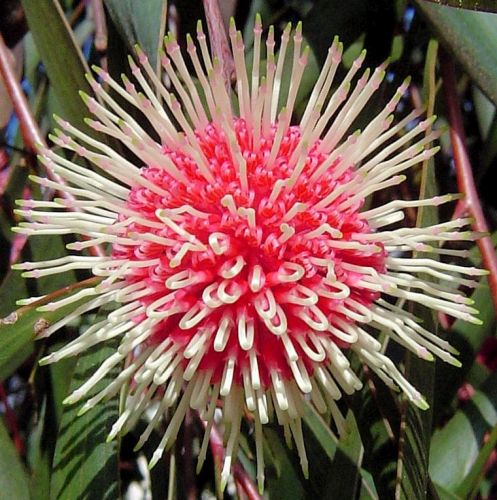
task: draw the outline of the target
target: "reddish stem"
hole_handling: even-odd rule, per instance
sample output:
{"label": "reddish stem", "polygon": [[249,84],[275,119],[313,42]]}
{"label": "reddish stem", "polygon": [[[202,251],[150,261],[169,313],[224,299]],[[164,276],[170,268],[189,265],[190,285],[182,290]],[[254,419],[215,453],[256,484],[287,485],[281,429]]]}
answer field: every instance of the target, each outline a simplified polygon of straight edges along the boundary
{"label": "reddish stem", "polygon": [[234,478],[236,483],[242,488],[246,495],[249,500],[261,500],[262,497],[259,494],[256,486],[254,482],[250,478],[247,474],[244,468],[237,462],[234,466]]}
{"label": "reddish stem", "polygon": [[76,6],[71,13],[68,19],[69,24],[72,28],[73,27],[79,17],[82,13],[86,6],[85,4],[85,0],[81,0]]}
{"label": "reddish stem", "polygon": [[13,314],[20,316],[26,312],[27,312],[38,307],[49,303],[64,295],[80,289],[98,285],[103,278],[96,276],[83,280],[77,281],[73,283],[44,296],[35,301],[21,307]]}
{"label": "reddish stem", "polygon": [[41,144],[45,145],[44,139],[30,111],[27,101],[17,77],[10,62],[9,52],[2,35],[0,33],[0,73],[4,81],[6,89],[12,102],[20,124],[21,132],[26,147],[32,152],[37,153],[36,144]]}
{"label": "reddish stem", "polygon": [[[0,74],[4,81],[7,92],[13,104],[14,110],[19,120],[22,138],[27,149],[36,154],[40,145],[46,148],[46,142],[31,112],[25,95],[10,62],[9,52],[7,47],[1,34],[0,35]],[[52,180],[60,184],[65,185],[64,180],[57,174],[47,169],[47,176]],[[89,252],[96,256],[104,256],[105,252],[101,246],[96,245],[89,248]],[[70,202],[74,201],[74,197],[65,190],[60,190],[59,195]]]}
{"label": "reddish stem", "polygon": [[[450,135],[459,191],[465,195],[465,207],[468,213],[474,218],[473,226],[474,231],[485,233],[489,232],[475,183],[472,168],[467,150],[462,118],[457,91],[454,63],[447,53],[442,51],[440,55],[441,72],[443,79],[443,87],[447,108],[447,112],[450,128]],[[488,281],[494,305],[497,311],[497,256],[490,236],[486,235],[476,240],[482,256],[483,264],[489,272]],[[460,205],[457,210],[460,215],[462,211]]]}
{"label": "reddish stem", "polygon": [[[233,472],[235,483],[242,489],[249,500],[261,500],[261,497],[258,492],[255,484],[241,465],[237,461],[233,467]],[[213,425],[209,436],[211,449],[214,459],[215,464],[222,466],[224,459],[224,448],[222,439],[216,425]],[[205,429],[205,423],[203,422]]]}
{"label": "reddish stem", "polygon": [[102,0],[91,0],[93,18],[95,23],[95,38],[94,42],[96,50],[102,53],[107,51],[108,38],[107,31],[105,15],[103,4]]}
{"label": "reddish stem", "polygon": [[209,38],[212,51],[215,57],[219,60],[224,78],[225,84],[228,91],[231,87],[232,76],[234,73],[234,63],[223,20],[218,0],[203,0],[204,8],[208,26]]}

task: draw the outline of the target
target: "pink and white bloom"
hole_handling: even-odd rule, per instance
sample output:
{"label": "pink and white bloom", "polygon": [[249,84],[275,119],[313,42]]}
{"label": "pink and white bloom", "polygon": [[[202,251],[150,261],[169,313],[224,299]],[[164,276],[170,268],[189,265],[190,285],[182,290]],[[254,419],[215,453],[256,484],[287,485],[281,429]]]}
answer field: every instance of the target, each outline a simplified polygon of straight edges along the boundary
{"label": "pink and white bloom", "polygon": [[[187,50],[196,74],[190,75],[176,40],[168,36],[161,60],[170,88],[155,73],[143,52],[137,49],[138,64],[130,61],[135,84],[123,77],[123,87],[98,68],[99,81],[89,78],[97,98],[82,96],[94,118],[87,123],[96,130],[118,141],[138,159],[136,163],[61,119],[53,143],[93,163],[94,171],[68,159],[63,153],[43,148],[39,160],[65,181],[64,185],[42,177],[32,177],[40,186],[69,192],[75,200],[22,201],[19,213],[28,220],[16,230],[25,234],[75,234],[85,238],[66,247],[77,252],[98,244],[109,249],[106,257],[71,255],[50,261],[20,264],[27,277],[39,277],[81,268],[103,278],[99,284],[39,309],[54,309],[88,296],[86,303],[42,333],[47,337],[82,314],[113,302],[118,304],[113,312],[43,362],[54,362],[116,337],[121,345],[66,402],[73,403],[86,397],[91,388],[115,366],[124,366],[114,381],[84,404],[86,410],[128,386],[124,411],[112,429],[111,437],[130,429],[154,401],[156,410],[140,440],[142,445],[169,408],[176,408],[152,462],[156,462],[175,437],[188,408],[198,410],[207,427],[199,459],[202,464],[216,408],[221,408],[228,435],[222,481],[225,485],[237,450],[241,418],[249,413],[255,429],[259,484],[263,483],[262,425],[275,418],[295,442],[304,471],[308,469],[300,421],[306,404],[333,415],[338,431],[344,426],[336,401],[363,385],[348,363],[352,352],[390,387],[400,388],[417,407],[427,407],[422,396],[384,353],[377,331],[428,361],[435,356],[458,366],[452,346],[424,328],[401,304],[414,302],[470,322],[478,322],[470,300],[457,290],[459,285],[472,286],[482,270],[449,263],[431,257],[465,255],[462,251],[442,249],[445,241],[475,239],[466,229],[469,219],[459,219],[429,227],[398,227],[406,208],[441,204],[455,199],[452,195],[412,201],[397,200],[365,210],[366,197],[404,181],[406,171],[434,155],[439,148],[429,146],[438,134],[430,131],[434,118],[420,120],[417,110],[395,124],[392,116],[409,83],[405,82],[378,115],[361,131],[348,134],[352,124],[384,79],[385,66],[359,74],[365,54],[355,60],[342,82],[334,79],[342,54],[342,45],[335,39],[298,125],[292,123],[295,101],[309,53],[302,46],[301,28],[284,30],[278,57],[272,28],[264,44],[259,18],[255,26],[253,70],[247,72],[242,38],[232,25],[230,35],[236,71],[236,93],[226,90],[219,63],[211,58],[201,26],[197,35],[198,45],[189,37]],[[282,93],[282,70],[286,58],[293,68],[288,92]],[[142,112],[142,123],[134,119],[108,91]],[[153,137],[144,129],[143,121],[154,131]]]}

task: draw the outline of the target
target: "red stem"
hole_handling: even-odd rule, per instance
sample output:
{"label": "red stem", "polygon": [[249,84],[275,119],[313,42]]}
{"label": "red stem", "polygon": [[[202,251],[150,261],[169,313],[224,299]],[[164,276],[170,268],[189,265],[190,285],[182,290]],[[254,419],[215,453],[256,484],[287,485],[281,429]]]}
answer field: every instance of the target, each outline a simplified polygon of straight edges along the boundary
{"label": "red stem", "polygon": [[[10,58],[8,49],[1,34],[0,35],[0,74],[4,81],[6,89],[13,104],[15,112],[19,120],[22,138],[27,149],[36,154],[38,151],[39,144],[46,148],[46,142],[31,112],[25,95],[10,62]],[[96,245],[89,248],[89,252],[93,255],[98,256],[105,256],[105,252],[101,246]],[[64,180],[57,174],[47,169],[47,176],[54,181],[65,186]],[[70,202],[74,201],[74,197],[64,190],[60,190],[59,195]]]}
{"label": "red stem", "polygon": [[102,53],[107,51],[108,38],[105,15],[103,4],[102,0],[91,0],[93,18],[95,23],[95,38],[94,42],[96,50]]}
{"label": "red stem", "polygon": [[232,76],[234,73],[234,63],[231,51],[221,13],[218,0],[203,0],[204,9],[207,20],[210,44],[214,56],[219,60],[222,70],[226,87],[229,91],[231,87]]}
{"label": "red stem", "polygon": [[[258,493],[256,485],[248,475],[244,468],[236,461],[233,467],[233,472],[235,483],[241,487],[249,500],[261,500],[262,497]],[[215,464],[221,466],[224,460],[224,448],[222,439],[215,423],[212,427],[210,434],[210,444]],[[205,423],[203,422],[205,429]]]}
{"label": "red stem", "polygon": [[246,495],[249,500],[261,500],[262,497],[259,494],[256,486],[254,482],[250,478],[247,474],[244,468],[237,462],[234,466],[234,478],[236,483],[242,488]]}
{"label": "red stem", "polygon": [[[454,63],[448,54],[441,50],[440,59],[441,72],[443,79],[443,87],[447,108],[447,112],[450,128],[450,135],[459,191],[465,195],[465,207],[469,214],[474,218],[473,226],[474,231],[485,233],[489,232],[475,183],[472,168],[467,150],[462,118],[457,91]],[[483,264],[489,272],[488,281],[495,309],[497,310],[497,256],[490,236],[486,235],[476,240],[482,256]],[[456,210],[461,214],[461,206]]]}
{"label": "red stem", "polygon": [[6,89],[12,102],[20,124],[21,132],[26,147],[33,153],[37,152],[36,144],[45,144],[44,138],[41,134],[39,129],[30,111],[27,101],[17,77],[11,65],[9,52],[2,35],[0,33],[0,73],[4,81]]}

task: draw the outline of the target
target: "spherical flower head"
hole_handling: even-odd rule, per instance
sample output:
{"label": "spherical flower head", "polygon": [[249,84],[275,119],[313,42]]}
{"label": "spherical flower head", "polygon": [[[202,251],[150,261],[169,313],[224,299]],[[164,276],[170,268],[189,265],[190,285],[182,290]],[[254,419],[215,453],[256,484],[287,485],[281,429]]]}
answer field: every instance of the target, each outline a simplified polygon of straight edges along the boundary
{"label": "spherical flower head", "polygon": [[[262,27],[257,18],[254,31],[254,60],[251,73],[247,73],[242,37],[232,24],[230,34],[236,73],[236,94],[226,88],[219,62],[211,58],[200,26],[196,43],[188,38],[189,59],[201,88],[195,84],[175,39],[169,35],[160,59],[171,86],[164,85],[138,47],[138,64],[130,60],[134,83],[123,77],[123,87],[97,67],[100,82],[88,78],[98,99],[82,95],[95,119],[87,121],[92,128],[121,142],[138,160],[137,164],[62,120],[53,143],[91,161],[102,173],[81,166],[50,150],[43,149],[40,160],[66,183],[35,177],[36,182],[70,194],[74,200],[32,201],[20,213],[30,220],[17,230],[29,234],[80,234],[84,239],[67,247],[79,251],[102,244],[110,247],[107,256],[69,256],[51,261],[22,264],[27,276],[44,276],[72,269],[88,269],[103,281],[43,308],[54,309],[87,296],[88,302],[43,332],[46,337],[81,314],[115,301],[121,306],[44,361],[51,362],[83,352],[90,346],[118,336],[120,347],[67,401],[79,401],[111,369],[127,359],[126,369],[102,391],[85,402],[86,411],[130,382],[124,412],[112,429],[111,437],[130,429],[154,400],[158,403],[138,445],[142,445],[170,407],[176,408],[152,461],[156,462],[174,439],[188,407],[198,411],[208,426],[198,460],[202,464],[216,408],[221,408],[228,431],[222,481],[225,485],[237,447],[241,418],[246,413],[254,424],[259,484],[263,483],[262,425],[275,418],[294,439],[305,473],[307,469],[301,422],[306,403],[332,415],[339,432],[345,424],[336,403],[343,393],[350,394],[363,386],[348,362],[351,351],[392,388],[400,388],[415,405],[426,408],[425,400],[384,353],[375,329],[428,361],[436,356],[457,366],[453,348],[420,325],[416,317],[396,304],[396,300],[415,302],[464,320],[478,322],[468,300],[453,287],[420,277],[418,273],[457,285],[475,285],[468,276],[481,274],[480,270],[442,262],[433,256],[459,254],[438,246],[445,241],[474,238],[473,233],[459,231],[469,220],[461,219],[424,228],[385,228],[403,219],[403,208],[437,205],[454,199],[450,196],[410,201],[396,200],[365,211],[365,200],[370,194],[403,183],[405,171],[430,158],[438,149],[429,146],[437,134],[431,131],[432,117],[422,121],[416,111],[394,125],[392,115],[409,82],[404,82],[382,111],[360,132],[348,133],[355,120],[384,78],[385,65],[356,77],[366,54],[355,60],[342,81],[334,81],[343,46],[335,39],[299,123],[291,124],[295,102],[309,52],[302,48],[301,28],[284,30],[277,58],[272,28],[267,36],[265,62],[261,64]],[[152,137],[103,87],[108,87],[140,111],[155,133]],[[285,61],[292,66],[288,89],[283,91],[283,68]],[[293,35],[293,49],[287,49]]]}

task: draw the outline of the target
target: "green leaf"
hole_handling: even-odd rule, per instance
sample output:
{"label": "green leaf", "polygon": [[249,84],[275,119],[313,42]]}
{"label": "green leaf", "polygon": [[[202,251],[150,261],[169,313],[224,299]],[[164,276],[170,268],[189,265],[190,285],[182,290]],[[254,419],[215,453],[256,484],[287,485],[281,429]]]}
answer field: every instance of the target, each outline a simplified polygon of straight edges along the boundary
{"label": "green leaf", "polygon": [[[331,431],[329,421],[325,415],[319,415],[315,409],[307,405],[303,421],[303,431],[305,446],[309,464],[310,464],[308,485],[305,485],[306,492],[317,498],[325,497],[329,493],[331,498],[334,498],[332,488],[336,486],[336,480],[345,479],[345,476],[333,477],[336,476],[336,468],[334,468],[337,457],[343,458],[345,454],[338,449],[338,437]],[[344,498],[352,498],[344,491]],[[344,469],[344,474],[350,471]],[[348,460],[344,461],[348,466]],[[352,476],[356,476],[355,472]]]}
{"label": "green leaf", "polygon": [[440,500],[464,500],[463,498],[447,490],[441,486],[435,483],[433,483]]}
{"label": "green leaf", "polygon": [[[4,380],[17,370],[23,363],[27,358],[33,354],[34,350],[34,341],[30,340],[21,345],[11,354],[9,358],[0,355],[0,380]],[[0,346],[3,345],[3,338],[0,342]]]}
{"label": "green leaf", "polygon": [[[401,415],[401,427],[397,467],[396,498],[415,498],[422,499],[428,497],[428,460],[430,441],[432,430],[432,408],[434,396],[435,364],[421,359],[415,354],[409,351],[405,355],[405,376],[414,387],[423,394],[430,408],[422,410],[407,402],[402,406]],[[424,87],[426,95],[427,115],[433,114],[436,87],[435,74],[438,47],[438,43],[432,40],[428,46],[424,76]],[[435,197],[438,193],[433,160],[431,159],[422,164],[421,181],[419,199]],[[438,213],[436,208],[427,206],[418,210],[416,226],[423,227],[438,224]],[[415,314],[423,320],[424,327],[437,334],[437,325],[434,312],[420,306],[415,308]],[[429,278],[424,274],[423,279]]]}
{"label": "green leaf", "polygon": [[400,426],[399,415],[395,400],[391,392],[377,376],[366,371],[362,376],[364,383],[362,390],[355,393],[350,397],[348,403],[354,414],[364,451],[363,466],[365,470],[369,471],[374,479],[374,486],[380,498],[393,498],[395,487],[398,432]]}
{"label": "green leaf", "polygon": [[438,4],[446,6],[455,7],[463,9],[492,12],[497,12],[497,6],[495,0],[427,0],[429,1]]}
{"label": "green leaf", "polygon": [[106,0],[105,3],[114,22],[120,32],[123,39],[128,41],[130,52],[134,52],[133,47],[137,43],[149,57],[152,67],[156,67],[158,50],[161,45],[165,27],[167,10],[167,0],[150,0],[142,2],[138,2],[134,0]]}
{"label": "green leaf", "polygon": [[430,475],[434,482],[449,491],[456,493],[469,475],[478,459],[485,434],[497,425],[497,373],[492,373],[474,394],[473,398],[458,411],[441,430],[436,431],[432,439],[430,451]]}
{"label": "green leaf", "polygon": [[371,476],[361,466],[363,451],[360,434],[352,412],[347,415],[345,432],[338,439],[320,414],[311,405],[306,405],[303,421],[303,432],[307,456],[310,465],[308,481],[304,479],[296,452],[289,450],[280,432],[270,428],[264,427],[265,444],[270,451],[266,455],[267,475],[267,490],[271,499],[276,498],[355,498],[360,486],[367,494],[366,498],[378,499]]}
{"label": "green leaf", "polygon": [[[427,498],[428,486],[428,460],[432,423],[432,414],[430,409],[422,410],[406,401],[403,409],[397,468],[396,498],[415,498],[420,499]],[[434,364],[420,359],[410,352],[407,356],[405,374],[408,379],[425,397],[430,403],[433,398]]]}
{"label": "green leaf", "polygon": [[340,436],[339,443],[335,456],[326,481],[326,490],[331,498],[356,498],[361,483],[363,472],[361,466],[364,451],[355,419],[350,410],[347,415],[345,432]]}
{"label": "green leaf", "polygon": [[265,425],[263,430],[265,442],[269,450],[268,454],[269,456],[266,460],[266,480],[267,492],[271,500],[285,500],[291,498],[296,500],[305,498],[306,487],[299,464],[295,460],[296,452],[290,451],[281,436],[275,429]]}
{"label": "green leaf", "polygon": [[457,490],[458,494],[463,498],[473,498],[476,493],[482,478],[483,478],[488,460],[490,456],[497,444],[497,426],[494,426],[484,445],[481,449],[471,469],[463,482]]}
{"label": "green leaf", "polygon": [[[22,360],[31,352],[29,347],[36,335],[74,310],[92,298],[93,297],[85,297],[77,301],[60,308],[54,311],[40,312],[36,310],[36,305],[41,305],[41,302],[34,305],[24,306],[0,320],[0,380],[2,380],[15,370],[18,365],[16,361]],[[61,299],[72,294],[75,289],[74,285],[61,290],[57,294],[57,298]],[[95,280],[78,283],[78,288],[95,284]],[[49,302],[50,297],[44,301]]]}
{"label": "green leaf", "polygon": [[[321,447],[324,453],[331,462],[334,458],[337,450],[338,437],[334,434],[323,419],[312,406],[306,405],[303,421],[311,435]],[[306,438],[306,443],[309,441]]]}
{"label": "green leaf", "polygon": [[2,418],[0,416],[0,497],[5,499],[9,498],[17,500],[28,500],[30,499],[28,478],[17,452],[10,438],[6,429]]}
{"label": "green leaf", "polygon": [[495,48],[497,44],[497,16],[493,16],[483,13],[454,9],[419,0],[417,0],[418,7],[434,27],[438,34],[474,81],[493,103],[497,105],[497,52]]}
{"label": "green leaf", "polygon": [[[68,286],[76,281],[75,273],[71,271],[53,276],[43,277],[34,281],[34,287],[28,287],[27,280],[21,276],[20,272],[10,270],[0,288],[2,299],[0,303],[0,318],[3,318],[16,309],[16,300],[28,297],[33,289],[37,291],[36,295],[40,296],[48,294]],[[37,236],[36,239],[31,239],[25,248],[29,248],[31,260],[47,260],[64,255],[65,251],[61,236]],[[20,336],[18,346],[9,358],[0,354],[0,380],[10,375],[34,352],[34,339],[32,335],[28,337]],[[2,338],[0,338],[0,347],[2,344]]]}
{"label": "green leaf", "polygon": [[[105,442],[113,423],[118,419],[118,395],[109,400],[103,401],[82,416],[77,416],[84,402],[67,406],[63,414],[55,451],[51,489],[52,498],[73,500],[74,499],[109,499],[119,498],[119,477],[118,462],[119,444],[117,440]],[[110,343],[98,345],[90,349],[78,359],[71,383],[71,392],[81,386],[91,375],[115,350],[115,346]],[[118,375],[118,366],[104,377],[89,395],[96,393],[110,383]]]}
{"label": "green leaf", "polygon": [[[67,395],[71,378],[76,362],[76,358],[68,358],[54,364],[46,366],[40,366],[33,370],[31,379],[35,399],[33,403],[37,409],[32,416],[32,430],[27,446],[27,461],[31,475],[31,490],[36,493],[36,500],[51,500],[50,491],[53,459],[54,455],[58,430],[61,422],[63,410],[62,401]],[[49,352],[54,352],[63,345],[63,340],[54,343],[50,343]]]}
{"label": "green leaf", "polygon": [[[59,362],[49,365],[49,373],[51,389],[51,396],[53,400],[53,419],[60,425],[64,409],[63,402],[67,395],[70,387],[71,380],[68,375],[73,373],[77,360],[74,358],[68,358],[59,361]],[[64,344],[60,341],[51,346],[49,352],[54,352]]]}
{"label": "green leaf", "polygon": [[[62,237],[58,235],[36,235],[29,238],[29,259],[35,262],[40,261],[56,259],[68,255]],[[76,274],[74,271],[68,271],[41,277],[34,281],[38,295],[43,296],[54,292],[68,286],[77,281]]]}
{"label": "green leaf", "polygon": [[26,280],[22,277],[20,272],[11,270],[9,270],[1,284],[0,289],[0,295],[2,299],[0,302],[0,318],[3,318],[16,309],[16,300],[27,297],[29,293],[26,285]]}
{"label": "green leaf", "polygon": [[53,451],[54,443],[55,439],[53,422],[47,417],[47,397],[38,405],[38,411],[35,417],[27,447],[27,455],[26,459],[31,472],[31,491],[37,493],[31,495],[38,500],[50,500],[50,479]]}
{"label": "green leaf", "polygon": [[82,90],[90,94],[91,90],[84,76],[89,70],[74,37],[73,33],[57,0],[21,0],[24,10],[36,47],[45,66],[51,85],[55,92],[62,110],[62,116],[80,129],[92,135],[95,133],[84,123],[83,118],[88,114],[87,109],[79,97],[78,91]]}
{"label": "green leaf", "polygon": [[345,432],[338,438],[333,432],[320,414],[311,406],[307,404],[303,420],[304,426],[304,437],[311,467],[310,472],[310,481],[320,497],[327,496],[331,498],[357,498],[357,491],[360,486],[368,494],[367,498],[378,499],[372,479],[368,472],[361,467],[364,450],[357,424],[352,412],[347,413]]}

